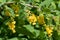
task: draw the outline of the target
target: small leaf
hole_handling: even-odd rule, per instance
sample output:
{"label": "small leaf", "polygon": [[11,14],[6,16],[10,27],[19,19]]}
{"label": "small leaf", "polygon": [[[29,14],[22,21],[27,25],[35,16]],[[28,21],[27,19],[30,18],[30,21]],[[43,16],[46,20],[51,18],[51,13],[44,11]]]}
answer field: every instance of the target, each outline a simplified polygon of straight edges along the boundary
{"label": "small leaf", "polygon": [[1,4],[2,3],[6,2],[6,0],[0,0]]}
{"label": "small leaf", "polygon": [[24,25],[25,28],[31,32],[34,32],[34,27],[30,25]]}
{"label": "small leaf", "polygon": [[2,38],[0,38],[0,40],[2,40]]}
{"label": "small leaf", "polygon": [[12,39],[7,39],[10,40],[18,40],[18,38],[10,38]]}
{"label": "small leaf", "polygon": [[39,36],[40,32],[39,30],[34,30],[36,34],[35,34],[37,38]]}

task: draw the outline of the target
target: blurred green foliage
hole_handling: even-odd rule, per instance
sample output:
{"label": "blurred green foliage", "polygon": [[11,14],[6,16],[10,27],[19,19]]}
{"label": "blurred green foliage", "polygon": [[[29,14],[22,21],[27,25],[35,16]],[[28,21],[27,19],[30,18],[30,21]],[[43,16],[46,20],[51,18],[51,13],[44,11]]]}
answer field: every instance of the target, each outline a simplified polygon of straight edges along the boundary
{"label": "blurred green foliage", "polygon": [[60,0],[0,0],[0,40],[60,40]]}

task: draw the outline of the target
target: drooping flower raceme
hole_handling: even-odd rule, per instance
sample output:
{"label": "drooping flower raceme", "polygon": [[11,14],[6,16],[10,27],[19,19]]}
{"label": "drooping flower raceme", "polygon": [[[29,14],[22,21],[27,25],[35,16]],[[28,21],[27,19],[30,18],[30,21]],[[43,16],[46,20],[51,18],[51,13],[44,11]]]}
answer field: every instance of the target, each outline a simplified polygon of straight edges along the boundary
{"label": "drooping flower raceme", "polygon": [[48,35],[50,38],[52,36],[53,28],[48,26],[47,24],[45,28]]}
{"label": "drooping flower raceme", "polygon": [[37,19],[35,15],[34,14],[30,14],[32,15],[28,16],[28,20],[30,24],[35,25],[37,21]]}
{"label": "drooping flower raceme", "polygon": [[15,30],[15,25],[16,21],[11,21],[13,22],[9,22],[8,24],[10,31],[11,29],[13,33],[17,32]]}
{"label": "drooping flower raceme", "polygon": [[39,15],[41,16],[37,16],[37,20],[40,25],[41,25],[45,24],[44,17],[43,15]]}

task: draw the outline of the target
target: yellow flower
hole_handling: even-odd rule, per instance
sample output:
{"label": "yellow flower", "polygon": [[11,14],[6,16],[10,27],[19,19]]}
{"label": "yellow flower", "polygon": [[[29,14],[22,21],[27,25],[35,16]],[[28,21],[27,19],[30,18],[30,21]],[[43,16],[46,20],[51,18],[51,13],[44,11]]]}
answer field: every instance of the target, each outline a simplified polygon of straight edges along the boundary
{"label": "yellow flower", "polygon": [[16,13],[15,16],[18,17],[19,15],[20,14]]}
{"label": "yellow flower", "polygon": [[19,9],[19,6],[17,5],[15,5],[14,9],[15,13],[18,13]]}
{"label": "yellow flower", "polygon": [[12,7],[15,13],[15,16],[18,17],[20,15],[18,13],[19,9],[20,9],[18,5],[16,5],[12,6]]}
{"label": "yellow flower", "polygon": [[16,14],[17,12],[18,14],[19,9],[20,9],[19,5],[12,4],[14,5],[10,5]]}
{"label": "yellow flower", "polygon": [[38,23],[41,25],[45,24],[44,17],[45,16],[37,16]]}
{"label": "yellow flower", "polygon": [[25,11],[27,15],[26,17],[28,17],[31,13],[31,11],[27,10],[25,10]]}
{"label": "yellow flower", "polygon": [[32,16],[28,16],[28,19],[29,23],[35,25],[37,20],[35,15],[33,14],[30,15]]}
{"label": "yellow flower", "polygon": [[15,33],[16,32],[15,29],[12,29],[12,32]]}
{"label": "yellow flower", "polygon": [[52,27],[46,26],[46,31],[49,37],[53,36],[52,35],[53,30]]}
{"label": "yellow flower", "polygon": [[30,11],[28,10],[24,10],[28,13],[30,13]]}
{"label": "yellow flower", "polygon": [[10,16],[10,12],[7,10],[6,9],[5,14],[6,16]]}
{"label": "yellow flower", "polygon": [[13,21],[12,24],[16,24],[16,21]]}
{"label": "yellow flower", "polygon": [[33,25],[37,24],[35,23],[31,24]]}
{"label": "yellow flower", "polygon": [[9,22],[8,25],[11,31],[12,29],[13,33],[17,32],[15,30],[15,25],[16,21],[12,21],[14,22]]}

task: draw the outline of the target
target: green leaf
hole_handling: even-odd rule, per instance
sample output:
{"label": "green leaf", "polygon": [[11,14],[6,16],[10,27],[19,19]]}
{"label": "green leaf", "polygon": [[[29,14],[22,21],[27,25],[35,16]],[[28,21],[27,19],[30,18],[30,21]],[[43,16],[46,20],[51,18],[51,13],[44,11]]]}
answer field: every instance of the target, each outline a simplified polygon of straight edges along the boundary
{"label": "green leaf", "polygon": [[5,0],[8,2],[12,2],[14,0]]}
{"label": "green leaf", "polygon": [[41,0],[34,0],[35,2],[39,2]]}
{"label": "green leaf", "polygon": [[40,3],[42,4],[39,5],[44,6],[46,5],[47,8],[51,3],[53,0],[46,0]]}
{"label": "green leaf", "polygon": [[45,35],[44,31],[40,31],[40,37],[42,40],[45,36]]}
{"label": "green leaf", "polygon": [[0,19],[2,19],[2,16],[0,16]]}
{"label": "green leaf", "polygon": [[21,0],[15,0],[13,1],[19,2]]}
{"label": "green leaf", "polygon": [[51,10],[56,9],[56,7],[55,2],[52,2],[50,8]]}
{"label": "green leaf", "polygon": [[21,27],[20,26],[16,27],[17,34],[18,33],[31,37],[35,36],[34,35],[33,32],[31,32],[27,29],[25,27]]}
{"label": "green leaf", "polygon": [[38,30],[33,30],[35,31],[35,35],[37,38],[40,34],[40,31]]}
{"label": "green leaf", "polygon": [[10,12],[12,17],[15,17],[14,10],[11,8],[7,6],[4,7],[7,9],[4,9]]}
{"label": "green leaf", "polygon": [[26,38],[17,38],[20,40],[29,40]]}
{"label": "green leaf", "polygon": [[5,0],[0,0],[1,3],[5,3],[7,1]]}
{"label": "green leaf", "polygon": [[60,10],[60,0],[58,3],[58,7]]}
{"label": "green leaf", "polygon": [[18,40],[18,38],[14,37],[16,38],[7,39],[10,40]]}
{"label": "green leaf", "polygon": [[2,40],[2,38],[0,38],[0,40]]}
{"label": "green leaf", "polygon": [[34,32],[34,27],[30,25],[24,25],[24,26],[28,31],[33,32]]}
{"label": "green leaf", "polygon": [[60,34],[58,37],[58,40],[60,40]]}

